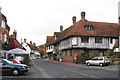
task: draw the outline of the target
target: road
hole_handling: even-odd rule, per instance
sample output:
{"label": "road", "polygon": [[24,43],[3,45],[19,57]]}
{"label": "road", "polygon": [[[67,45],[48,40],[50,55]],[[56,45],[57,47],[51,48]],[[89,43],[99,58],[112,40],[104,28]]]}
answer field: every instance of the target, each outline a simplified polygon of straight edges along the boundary
{"label": "road", "polygon": [[3,79],[8,78],[93,78],[97,79],[106,78],[118,78],[118,70],[117,66],[107,66],[103,67],[95,66],[77,65],[67,65],[59,63],[56,63],[44,60],[45,59],[40,59],[36,60],[32,60],[32,64],[30,68],[30,72],[26,74],[24,74],[20,76],[2,76]]}

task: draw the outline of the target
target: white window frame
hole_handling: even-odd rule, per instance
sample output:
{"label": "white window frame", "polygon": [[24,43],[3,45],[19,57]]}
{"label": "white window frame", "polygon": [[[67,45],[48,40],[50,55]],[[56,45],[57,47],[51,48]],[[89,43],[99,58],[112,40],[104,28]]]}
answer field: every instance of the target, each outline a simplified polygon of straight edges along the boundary
{"label": "white window frame", "polygon": [[6,21],[2,20],[2,28],[5,28],[5,22]]}
{"label": "white window frame", "polygon": [[4,34],[4,42],[7,42],[7,34]]}

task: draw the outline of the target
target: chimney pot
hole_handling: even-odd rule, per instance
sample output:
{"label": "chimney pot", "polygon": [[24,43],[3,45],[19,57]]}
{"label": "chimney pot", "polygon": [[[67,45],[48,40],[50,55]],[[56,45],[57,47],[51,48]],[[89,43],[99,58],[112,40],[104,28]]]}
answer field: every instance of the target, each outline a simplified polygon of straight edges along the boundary
{"label": "chimney pot", "polygon": [[73,16],[72,21],[73,19],[73,24],[76,23],[76,16]]}
{"label": "chimney pot", "polygon": [[85,18],[85,12],[81,12],[81,19]]}
{"label": "chimney pot", "polygon": [[26,43],[26,38],[24,38],[24,43]]}
{"label": "chimney pot", "polygon": [[60,28],[60,32],[64,31],[63,30],[63,26],[61,24]]}
{"label": "chimney pot", "polygon": [[18,31],[14,30],[13,35],[16,40],[17,37],[17,32]]}
{"label": "chimney pot", "polygon": [[32,41],[30,41],[30,45],[32,45]]}

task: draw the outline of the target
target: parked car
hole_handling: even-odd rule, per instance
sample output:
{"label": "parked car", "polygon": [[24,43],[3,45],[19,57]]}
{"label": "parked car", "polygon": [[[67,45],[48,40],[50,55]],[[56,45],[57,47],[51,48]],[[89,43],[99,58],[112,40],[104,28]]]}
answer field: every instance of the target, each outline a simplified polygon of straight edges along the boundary
{"label": "parked car", "polygon": [[5,73],[9,73],[11,76],[11,72],[13,75],[18,75],[28,72],[29,70],[28,66],[23,64],[14,64],[8,60],[6,59],[1,59],[0,62],[0,69],[3,69],[1,70],[3,74]]}
{"label": "parked car", "polygon": [[10,59],[8,60],[15,64],[21,64],[21,62],[15,59]]}
{"label": "parked car", "polygon": [[101,66],[108,65],[110,62],[108,58],[106,57],[108,56],[105,56],[101,57],[95,57],[90,60],[87,60],[86,63],[88,66],[91,65],[97,65]]}

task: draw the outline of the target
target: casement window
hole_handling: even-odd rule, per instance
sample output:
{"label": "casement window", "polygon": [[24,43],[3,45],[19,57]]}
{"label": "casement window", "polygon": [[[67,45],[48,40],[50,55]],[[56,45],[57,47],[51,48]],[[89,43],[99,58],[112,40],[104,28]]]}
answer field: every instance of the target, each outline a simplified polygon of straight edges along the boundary
{"label": "casement window", "polygon": [[7,34],[4,34],[4,42],[8,41],[7,40]]}
{"label": "casement window", "polygon": [[51,48],[52,50],[52,46],[51,44]]}
{"label": "casement window", "polygon": [[66,39],[64,42],[64,45],[66,45]]}
{"label": "casement window", "polygon": [[70,50],[70,56],[72,56],[72,50]]}
{"label": "casement window", "polygon": [[65,57],[67,57],[67,51],[65,51]]}
{"label": "casement window", "polygon": [[95,38],[95,43],[102,43],[102,38],[98,37]]}
{"label": "casement window", "polygon": [[110,42],[112,45],[113,41],[113,40],[114,39],[110,38]]}
{"label": "casement window", "polygon": [[64,44],[62,40],[61,44],[63,47]]}
{"label": "casement window", "polygon": [[2,28],[5,28],[5,22],[6,21],[2,20]]}
{"label": "casement window", "polygon": [[89,41],[89,37],[81,37],[81,43],[88,43]]}

